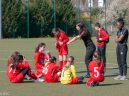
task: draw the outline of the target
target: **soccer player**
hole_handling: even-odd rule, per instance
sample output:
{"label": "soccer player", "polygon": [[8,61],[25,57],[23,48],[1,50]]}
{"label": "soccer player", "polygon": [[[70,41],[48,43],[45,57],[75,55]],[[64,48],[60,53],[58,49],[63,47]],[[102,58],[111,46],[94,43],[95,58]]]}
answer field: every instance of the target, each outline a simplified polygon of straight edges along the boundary
{"label": "soccer player", "polygon": [[59,28],[54,28],[53,31],[54,34],[56,39],[56,44],[55,45],[58,52],[59,59],[60,69],[62,69],[62,67],[66,64],[67,60],[68,50],[67,43],[69,40],[69,39],[65,33],[66,32],[64,32]]}
{"label": "soccer player", "polygon": [[92,40],[91,38],[91,34],[90,33],[83,23],[79,23],[76,25],[76,29],[79,31],[79,35],[78,35],[69,41],[67,44],[69,44],[76,41],[77,40],[78,40],[82,39],[86,48],[85,63],[87,70],[86,76],[84,77],[89,78],[90,76],[88,68],[89,62],[92,60],[93,54],[94,53],[96,49],[95,45]]}
{"label": "soccer player", "polygon": [[124,20],[121,18],[119,18],[116,23],[116,26],[118,30],[116,37],[116,41],[117,45],[116,49],[117,59],[119,70],[119,75],[113,79],[117,80],[127,80],[127,60],[126,62],[127,57],[128,45],[127,47],[128,35],[128,28],[127,30],[124,26]]}
{"label": "soccer player", "polygon": [[[104,64],[105,69],[106,69],[106,42],[110,41],[109,40],[109,36],[107,32],[104,28],[101,27],[100,23],[96,23],[95,26],[95,30],[97,30],[97,50],[100,56],[100,60],[102,60]],[[105,71],[106,71],[107,70],[105,70]]]}
{"label": "soccer player", "polygon": [[43,70],[44,78],[45,82],[50,83],[52,83],[59,82],[59,78],[61,74],[59,66],[56,65],[56,57],[52,56],[49,61],[48,63],[47,61],[47,65],[46,63]]}
{"label": "soccer player", "polygon": [[38,77],[42,77],[43,75],[42,70],[43,72],[43,68],[45,64],[45,61],[49,61],[49,60],[51,56],[50,52],[47,50],[46,45],[45,43],[39,43],[37,47],[36,48],[34,56],[34,60],[36,72],[36,74]]}
{"label": "soccer player", "polygon": [[104,67],[103,63],[100,59],[99,54],[98,56],[98,52],[95,52],[93,56],[93,61],[91,61],[89,65],[90,77],[88,81],[86,82],[87,86],[91,86],[92,87],[100,85],[99,84],[99,82],[103,82],[104,80]]}
{"label": "soccer player", "polygon": [[67,61],[66,65],[63,67],[60,80],[61,84],[73,84],[82,83],[84,78],[83,76],[82,78],[82,76],[78,78],[76,74],[76,72],[74,64],[74,57],[72,56],[70,56]]}
{"label": "soccer player", "polygon": [[[39,79],[32,71],[28,62],[23,55],[21,55],[18,51],[18,54],[12,54],[8,60],[13,59],[11,63],[10,61],[10,64],[8,64],[7,72],[8,78],[10,81],[10,82],[15,83],[22,83],[24,79],[25,75],[27,75],[33,79],[37,82],[38,81],[39,82],[43,82],[44,80],[43,79]],[[12,56],[14,57],[11,57]]]}

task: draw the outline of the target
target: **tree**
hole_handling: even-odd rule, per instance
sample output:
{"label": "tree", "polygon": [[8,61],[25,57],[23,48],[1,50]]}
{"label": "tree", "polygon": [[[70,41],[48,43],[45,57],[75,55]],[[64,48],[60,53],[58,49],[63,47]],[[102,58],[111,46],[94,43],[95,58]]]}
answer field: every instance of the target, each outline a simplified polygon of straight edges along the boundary
{"label": "tree", "polygon": [[3,0],[2,5],[3,9],[2,7],[3,11],[2,9],[3,17],[2,16],[3,21],[3,37],[9,37],[22,36],[24,33],[24,26],[23,26],[25,22],[24,23],[25,19],[24,14],[22,8],[22,2],[19,0]]}

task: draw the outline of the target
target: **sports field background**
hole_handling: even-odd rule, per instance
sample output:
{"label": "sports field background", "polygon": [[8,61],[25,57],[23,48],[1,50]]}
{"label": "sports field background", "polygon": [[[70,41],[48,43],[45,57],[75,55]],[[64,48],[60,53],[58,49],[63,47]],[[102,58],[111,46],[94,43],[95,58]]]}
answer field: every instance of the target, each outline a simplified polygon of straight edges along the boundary
{"label": "sports field background", "polygon": [[[15,51],[19,51],[24,54],[29,61],[31,65],[32,69],[34,69],[33,56],[35,49],[36,45],[41,42],[47,43],[46,44],[52,55],[56,56],[57,58],[57,53],[55,47],[55,39],[53,38],[42,38],[22,39],[4,39],[0,40],[0,96],[129,96],[129,80],[127,81],[117,81],[113,80],[113,77],[118,75],[118,72],[116,60],[116,51],[115,53],[116,44],[112,36],[110,40],[110,42],[107,46],[107,64],[106,77],[104,82],[99,84],[101,85],[100,86],[92,88],[91,87],[87,87],[85,83],[86,82],[86,78],[84,81],[84,84],[68,85],[62,85],[59,83],[47,84],[49,83],[37,83],[25,81],[27,82],[20,84],[11,84],[8,80],[6,74],[6,67],[7,58]],[[84,61],[85,49],[82,40],[78,40],[78,41],[69,45],[69,55],[71,55],[75,57],[76,64],[75,64],[78,76],[84,76],[85,74],[85,66],[83,62]],[[128,60],[129,55],[128,54],[127,61],[129,65],[129,58]],[[94,43],[97,40],[93,37]],[[129,73],[128,76],[129,78]]]}

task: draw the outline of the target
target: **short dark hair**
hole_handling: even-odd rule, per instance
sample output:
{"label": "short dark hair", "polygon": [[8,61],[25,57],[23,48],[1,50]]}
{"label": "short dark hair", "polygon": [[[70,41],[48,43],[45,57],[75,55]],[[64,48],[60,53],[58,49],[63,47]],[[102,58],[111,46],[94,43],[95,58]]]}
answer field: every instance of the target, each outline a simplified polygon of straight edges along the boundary
{"label": "short dark hair", "polygon": [[123,25],[125,24],[124,19],[122,18],[118,18],[116,22],[118,22]]}
{"label": "short dark hair", "polygon": [[18,55],[18,61],[23,60],[23,55]]}
{"label": "short dark hair", "polygon": [[100,29],[101,25],[98,21],[96,24],[95,22],[95,27],[99,27]]}
{"label": "short dark hair", "polygon": [[54,63],[57,59],[55,58],[57,57],[53,56],[50,58],[50,62]]}

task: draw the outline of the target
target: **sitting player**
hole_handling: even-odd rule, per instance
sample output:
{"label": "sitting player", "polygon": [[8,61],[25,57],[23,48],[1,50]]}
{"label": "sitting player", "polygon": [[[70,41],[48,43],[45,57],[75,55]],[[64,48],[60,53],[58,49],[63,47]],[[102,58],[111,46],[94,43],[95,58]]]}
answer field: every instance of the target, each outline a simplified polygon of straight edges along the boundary
{"label": "sitting player", "polygon": [[49,61],[49,62],[46,63],[43,69],[43,73],[45,82],[50,83],[54,83],[59,81],[59,76],[60,78],[61,72],[59,71],[60,69],[60,67],[56,65],[56,57],[52,56]]}
{"label": "sitting player", "polygon": [[104,80],[104,67],[103,62],[101,62],[99,57],[98,52],[95,52],[93,56],[93,62],[92,60],[89,64],[89,68],[88,66],[90,73],[90,77],[88,81],[86,82],[87,86],[91,86],[92,87],[100,85],[99,84],[99,82],[103,82]]}
{"label": "sitting player", "polygon": [[39,43],[37,47],[36,48],[34,56],[34,61],[35,65],[36,75],[39,77],[43,77],[42,70],[43,72],[43,67],[44,67],[46,60],[48,62],[51,56],[49,51],[47,50],[46,45],[45,43]]}
{"label": "sitting player", "polygon": [[72,56],[70,56],[67,61],[66,65],[64,66],[61,74],[61,79],[60,77],[61,84],[73,84],[82,83],[84,78],[85,77],[78,77],[80,78],[77,77],[75,68],[74,63],[74,57]]}
{"label": "sitting player", "polygon": [[[24,79],[25,75],[27,75],[33,79],[37,82],[43,82],[44,80],[43,79],[39,79],[32,71],[27,60],[22,56],[24,55],[22,55],[19,53],[14,55],[12,54],[8,60],[8,67],[7,71],[8,79],[11,81],[9,82],[16,83],[22,83]],[[10,61],[11,59],[11,63]]]}

